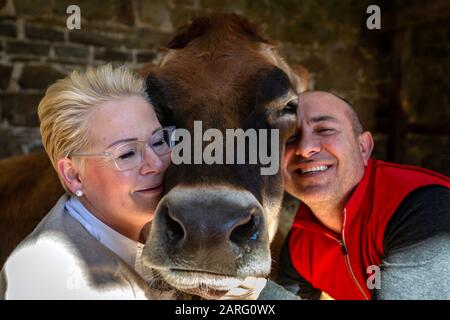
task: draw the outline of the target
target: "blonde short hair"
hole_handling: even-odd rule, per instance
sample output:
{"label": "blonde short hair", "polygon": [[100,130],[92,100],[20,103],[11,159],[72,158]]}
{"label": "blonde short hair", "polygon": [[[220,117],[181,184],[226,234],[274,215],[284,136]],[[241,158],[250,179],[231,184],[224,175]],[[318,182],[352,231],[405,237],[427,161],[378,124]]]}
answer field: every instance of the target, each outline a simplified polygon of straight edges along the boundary
{"label": "blonde short hair", "polygon": [[[83,71],[74,71],[64,79],[59,80],[48,88],[44,97],[38,105],[38,114],[40,122],[40,131],[43,145],[49,157],[52,164],[58,173],[57,166],[57,161],[74,153],[85,151],[90,147],[90,138],[88,125],[90,112],[97,106],[103,103],[136,95],[141,96],[150,103],[146,90],[145,81],[135,73],[123,66],[114,68],[110,63],[97,67],[90,67]],[[61,182],[66,191],[70,192],[66,187],[64,181],[60,175]]]}

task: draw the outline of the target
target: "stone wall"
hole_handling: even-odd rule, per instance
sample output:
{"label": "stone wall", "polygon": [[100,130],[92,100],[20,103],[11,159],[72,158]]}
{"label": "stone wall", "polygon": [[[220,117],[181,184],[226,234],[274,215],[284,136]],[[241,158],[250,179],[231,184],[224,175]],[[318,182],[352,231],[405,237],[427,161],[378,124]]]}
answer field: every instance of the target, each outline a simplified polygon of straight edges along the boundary
{"label": "stone wall", "polygon": [[[190,18],[216,11],[236,12],[263,26],[268,37],[280,42],[280,50],[290,63],[300,63],[311,71],[311,88],[334,91],[353,101],[365,127],[373,131],[376,142],[375,156],[381,159],[423,166],[450,174],[450,139],[449,76],[450,71],[449,48],[449,26],[450,6],[448,1],[440,0],[431,1],[279,0],[212,0],[105,0],[99,1],[77,0],[0,0],[0,157],[32,152],[41,148],[36,107],[48,85],[72,70],[109,61],[124,63],[138,69],[143,63],[160,61],[161,54],[158,48],[163,46],[177,26],[187,22]],[[382,29],[373,31],[366,28],[366,9],[369,4],[378,4],[382,11]],[[67,6],[77,4],[81,9],[81,30],[70,31],[66,28]]]}

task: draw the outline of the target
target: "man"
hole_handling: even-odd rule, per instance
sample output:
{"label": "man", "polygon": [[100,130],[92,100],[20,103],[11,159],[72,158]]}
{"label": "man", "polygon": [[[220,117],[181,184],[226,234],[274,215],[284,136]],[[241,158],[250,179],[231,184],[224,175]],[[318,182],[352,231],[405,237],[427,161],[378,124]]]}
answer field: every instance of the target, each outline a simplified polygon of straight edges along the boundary
{"label": "man", "polygon": [[323,292],[335,299],[450,299],[450,181],[447,177],[425,169],[373,160],[371,154],[374,144],[371,134],[363,131],[359,120],[349,103],[331,93],[314,91],[300,94],[297,112],[297,132],[287,141],[283,171],[287,192],[302,201],[282,252],[278,278],[279,283],[306,299],[318,299]]}

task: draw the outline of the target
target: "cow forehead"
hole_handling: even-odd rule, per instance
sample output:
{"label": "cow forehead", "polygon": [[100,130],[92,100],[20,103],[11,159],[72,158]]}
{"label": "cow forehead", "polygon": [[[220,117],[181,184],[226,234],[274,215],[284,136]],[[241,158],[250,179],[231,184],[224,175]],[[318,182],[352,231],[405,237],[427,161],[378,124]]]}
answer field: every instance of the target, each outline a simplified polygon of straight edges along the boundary
{"label": "cow forehead", "polygon": [[[168,104],[177,109],[182,108],[184,112],[194,109],[208,108],[209,112],[216,108],[220,108],[224,111],[228,110],[237,115],[243,105],[248,112],[248,108],[270,102],[286,95],[292,86],[289,78],[284,70],[262,57],[251,59],[247,57],[232,57],[224,56],[216,58],[211,61],[201,61],[196,60],[185,63],[178,61],[161,68],[153,75],[156,79],[153,84],[158,83],[157,90],[165,96]],[[149,87],[150,95],[152,90],[157,88]]]}
{"label": "cow forehead", "polygon": [[264,69],[268,70],[274,67],[278,67],[282,69],[290,69],[277,53],[265,44],[238,40],[230,42],[225,41],[226,45],[219,43],[212,44],[207,40],[208,46],[192,45],[183,49],[171,50],[167,53],[160,66],[160,71],[165,77],[171,81],[179,81],[186,85],[213,87],[220,87],[226,90],[236,84],[248,82],[248,78],[252,78],[255,74]]}

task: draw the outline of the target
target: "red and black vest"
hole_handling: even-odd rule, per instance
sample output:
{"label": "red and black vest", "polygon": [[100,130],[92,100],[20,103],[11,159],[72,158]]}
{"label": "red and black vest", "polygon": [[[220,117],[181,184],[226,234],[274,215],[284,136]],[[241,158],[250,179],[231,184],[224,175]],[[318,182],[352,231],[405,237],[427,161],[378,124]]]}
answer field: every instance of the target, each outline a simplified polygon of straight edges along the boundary
{"label": "red and black vest", "polygon": [[301,204],[294,220],[288,244],[291,260],[297,272],[315,287],[325,292],[335,299],[370,299],[372,294],[365,283],[372,272],[367,273],[367,268],[372,265],[380,266],[384,253],[384,237],[386,226],[403,199],[414,190],[420,187],[430,185],[440,185],[450,188],[450,179],[445,176],[422,168],[402,165],[370,159],[362,179],[355,189],[345,207],[343,214],[343,227],[340,235],[323,226],[306,205]]}

